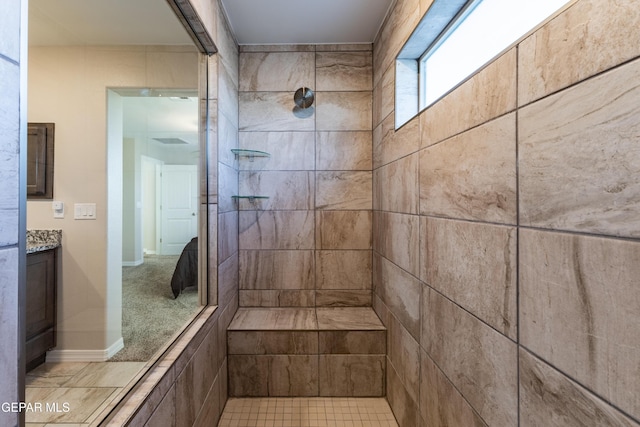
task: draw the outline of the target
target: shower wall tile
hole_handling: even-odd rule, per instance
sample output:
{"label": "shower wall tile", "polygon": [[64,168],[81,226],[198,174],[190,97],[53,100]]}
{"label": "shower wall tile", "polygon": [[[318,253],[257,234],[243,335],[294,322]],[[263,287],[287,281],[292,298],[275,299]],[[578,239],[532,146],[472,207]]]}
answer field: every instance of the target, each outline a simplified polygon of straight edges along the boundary
{"label": "shower wall tile", "polygon": [[238,310],[234,317],[233,321],[229,327],[229,330],[271,330],[275,329],[288,330],[316,330],[318,325],[314,309],[294,309],[290,308],[268,309],[243,309]]}
{"label": "shower wall tile", "polygon": [[217,305],[225,307],[232,302],[238,293],[238,254],[236,250],[234,253],[218,266],[218,292]]}
{"label": "shower wall tile", "polygon": [[395,68],[393,65],[385,69],[380,80],[377,84],[377,87],[373,94],[373,107],[372,105],[373,125],[374,129],[395,110]]}
{"label": "shower wall tile", "polygon": [[220,212],[228,212],[236,210],[236,207],[232,197],[234,195],[238,195],[239,190],[238,185],[238,171],[234,168],[226,165],[222,163],[218,163],[218,183],[219,187],[218,202],[218,208]]}
{"label": "shower wall tile", "polygon": [[479,413],[488,425],[517,425],[517,344],[488,326],[449,300],[427,287],[423,293],[422,304],[422,326],[420,342],[423,348],[465,398]]}
{"label": "shower wall tile", "polygon": [[273,397],[280,396],[301,397],[318,395],[318,355],[229,355],[229,397],[269,396]]}
{"label": "shower wall tile", "polygon": [[418,402],[420,393],[420,347],[418,342],[404,327],[395,316],[391,316],[389,325],[387,331],[388,349],[387,356],[388,360],[394,367],[399,379],[404,385],[412,400]]}
{"label": "shower wall tile", "polygon": [[315,289],[314,253],[310,250],[271,250],[267,251],[247,250],[241,250],[239,255],[240,273],[239,285],[242,290],[275,289]]}
{"label": "shower wall tile", "polygon": [[365,209],[372,209],[372,173],[369,171],[341,171],[339,172],[316,172],[316,209],[350,210]]}
{"label": "shower wall tile", "polygon": [[252,354],[256,355],[265,354],[318,354],[318,332],[303,331],[230,331],[228,334],[228,351],[230,355],[241,354]]}
{"label": "shower wall tile", "polygon": [[372,243],[371,239],[372,217],[371,211],[361,210],[359,211],[320,211],[316,212],[316,249],[371,249]]}
{"label": "shower wall tile", "polygon": [[[238,169],[238,161],[231,150],[239,147],[237,123],[232,122],[226,115],[214,113],[217,117],[213,123],[217,123],[217,133],[218,150],[211,150],[221,163],[234,169]],[[211,173],[217,176],[216,170],[212,165],[218,164],[216,163],[209,163],[210,173]],[[209,101],[213,102],[217,103],[217,101]]]}
{"label": "shower wall tile", "polygon": [[316,285],[317,289],[330,290],[371,290],[371,272],[372,268],[371,253],[369,250],[317,250],[315,257],[316,261],[315,266],[315,271]]}
{"label": "shower wall tile", "polygon": [[314,307],[316,299],[315,295],[315,291],[311,290],[239,290],[240,307]]}
{"label": "shower wall tile", "polygon": [[[295,171],[257,171],[255,172],[240,172],[239,177],[239,194],[244,195],[255,195],[268,196],[269,200],[260,200],[261,204],[261,209],[274,210],[306,210],[313,209],[314,201],[315,174],[311,171],[293,172]],[[241,209],[251,209],[251,206],[245,208],[240,206]]]}
{"label": "shower wall tile", "polygon": [[351,52],[372,51],[372,43],[355,43],[353,44],[324,44],[316,45],[315,48],[316,52],[344,52],[346,51]]}
{"label": "shower wall tile", "polygon": [[372,91],[372,51],[364,51],[362,52],[316,52],[316,91]]}
{"label": "shower wall tile", "polygon": [[427,147],[464,131],[514,110],[516,106],[516,49],[514,48],[504,54],[451,92],[435,104],[425,110],[420,114],[421,130],[421,147]]}
{"label": "shower wall tile", "polygon": [[244,53],[240,55],[239,64],[240,76],[239,91],[269,91],[294,92],[301,87],[309,87],[313,88],[316,77],[314,52],[257,52],[255,53]]}
{"label": "shower wall tile", "polygon": [[[420,309],[422,285],[420,281],[385,258],[375,253],[373,259],[374,276],[374,289],[376,294],[407,331],[417,340],[420,338],[420,323],[421,313]],[[384,324],[390,328],[391,320]]]}
{"label": "shower wall tile", "polygon": [[532,226],[629,237],[640,237],[640,217],[636,214],[640,206],[640,185],[634,177],[640,173],[640,148],[637,143],[640,132],[637,118],[640,114],[640,106],[637,101],[640,96],[640,60],[636,60],[521,109],[519,116],[519,132],[521,223]]}
{"label": "shower wall tile", "polygon": [[626,412],[640,418],[640,385],[633,374],[640,365],[640,329],[634,326],[640,321],[638,302],[640,298],[640,286],[638,266],[640,262],[640,242],[529,230],[520,230],[520,335],[522,344],[568,375]]}
{"label": "shower wall tile", "polygon": [[375,211],[373,218],[374,221],[373,226],[373,244],[374,250],[411,274],[418,277],[420,269],[420,256],[419,252],[420,246],[419,242],[420,238],[419,230],[420,226],[419,216],[413,215]]}
{"label": "shower wall tile", "polygon": [[519,101],[521,106],[541,97],[557,91],[634,58],[640,56],[640,47],[633,37],[629,37],[629,29],[640,27],[640,11],[633,2],[621,2],[613,9],[608,4],[593,0],[582,0],[573,5],[565,12],[548,23],[521,43],[519,49]]}
{"label": "shower wall tile", "polygon": [[421,251],[421,279],[430,286],[500,332],[515,340],[517,332],[517,240],[515,227],[509,227],[478,223],[432,218],[421,218],[422,224],[420,232],[422,246]]}
{"label": "shower wall tile", "polygon": [[338,397],[342,396],[357,397],[380,397],[385,395],[384,389],[385,355],[332,355],[324,354],[319,356],[319,365],[318,369],[319,379],[319,396],[333,396]]}
{"label": "shower wall tile", "polygon": [[316,45],[306,44],[295,44],[291,45],[243,45],[239,46],[240,53],[263,52],[316,52]]}
{"label": "shower wall tile", "polygon": [[254,158],[253,161],[245,159],[239,164],[240,170],[249,170],[264,171],[277,170],[281,171],[290,170],[315,170],[314,152],[315,148],[315,132],[239,132],[239,148],[268,152],[271,156],[267,158]]}
{"label": "shower wall tile", "polygon": [[315,294],[315,307],[371,307],[371,290],[317,290]]}
{"label": "shower wall tile", "polygon": [[420,147],[420,120],[415,118],[408,122],[401,128],[396,131],[394,130],[395,122],[394,114],[390,114],[373,131],[373,157],[374,169],[387,164],[418,151]]}
{"label": "shower wall tile", "polygon": [[289,92],[239,92],[239,131],[313,131],[316,119],[313,108],[302,110],[294,108],[293,93]]}
{"label": "shower wall tile", "polygon": [[371,91],[363,91],[359,92],[316,92],[316,129],[320,131],[339,130],[360,130],[364,131],[372,129],[372,96]]}
{"label": "shower wall tile", "polygon": [[380,30],[375,40],[374,47],[374,87],[381,77],[379,70],[385,70],[392,65],[403,44],[411,34],[418,23],[421,17],[419,0],[408,0],[404,1],[398,1],[392,6],[384,24]]}
{"label": "shower wall tile", "polygon": [[515,114],[509,114],[420,151],[420,214],[425,215],[432,215],[510,224],[515,224],[517,219],[516,196],[516,129]]}
{"label": "shower wall tile", "polygon": [[240,249],[312,249],[314,241],[314,211],[240,211],[239,216],[239,241]]}
{"label": "shower wall tile", "polygon": [[386,376],[386,397],[397,421],[399,426],[420,426],[420,416],[419,403],[413,400],[402,383],[392,364],[387,363]]}
{"label": "shower wall tile", "polygon": [[629,427],[636,427],[640,425],[563,374],[525,350],[520,348],[520,394],[521,398],[520,413],[521,426],[578,427],[593,425],[608,427],[620,426]]}
{"label": "shower wall tile", "polygon": [[231,211],[218,214],[218,256],[219,264],[223,262],[230,256],[238,250],[238,211]]}
{"label": "shower wall tile", "polygon": [[374,201],[375,199],[374,209],[378,210],[404,213],[411,214],[418,214],[419,206],[419,157],[417,153],[392,162],[374,171],[373,180],[373,186],[375,193]]}
{"label": "shower wall tile", "polygon": [[332,331],[319,331],[319,345],[318,350],[320,354],[386,354],[386,340],[385,331],[357,331],[353,330],[349,331],[343,331],[336,330]]}
{"label": "shower wall tile", "polygon": [[316,170],[357,170],[370,171],[372,168],[372,137],[370,131],[329,131],[316,133]]}
{"label": "shower wall tile", "polygon": [[[210,108],[207,115],[202,114],[200,118],[200,125],[202,129],[207,129],[206,135],[199,135],[199,145],[200,149],[198,164],[199,171],[204,171],[204,173],[198,173],[199,177],[199,190],[201,201],[208,199],[209,203],[217,203],[218,189],[218,174],[215,165],[217,165],[219,160],[218,155],[218,149],[214,149],[210,146],[203,150],[202,147],[205,147],[206,142],[218,141],[219,132],[224,132],[221,125],[218,123],[217,104],[217,100],[206,100],[199,100],[201,111],[205,111],[206,102],[209,102]],[[220,137],[224,142],[229,141]]]}
{"label": "shower wall tile", "polygon": [[423,424],[427,426],[445,425],[452,426],[487,427],[487,425],[477,413],[469,404],[444,374],[431,359],[424,350],[421,350],[420,393],[420,407]]}
{"label": "shower wall tile", "polygon": [[218,101],[218,108],[219,114],[225,115],[232,123],[237,124],[239,119],[238,110],[239,94],[237,88],[237,84],[234,79],[229,68],[219,63],[218,72],[218,90],[219,94]]}

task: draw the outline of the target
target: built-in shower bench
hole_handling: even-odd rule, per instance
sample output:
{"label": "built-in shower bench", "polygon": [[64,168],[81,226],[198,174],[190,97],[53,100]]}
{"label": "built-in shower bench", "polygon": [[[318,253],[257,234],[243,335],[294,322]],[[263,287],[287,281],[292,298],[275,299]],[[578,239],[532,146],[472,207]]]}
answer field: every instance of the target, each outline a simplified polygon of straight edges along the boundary
{"label": "built-in shower bench", "polygon": [[229,395],[234,397],[299,396],[340,396],[377,397],[385,395],[385,374],[386,330],[371,307],[341,307],[337,308],[239,308],[227,331],[228,350]]}

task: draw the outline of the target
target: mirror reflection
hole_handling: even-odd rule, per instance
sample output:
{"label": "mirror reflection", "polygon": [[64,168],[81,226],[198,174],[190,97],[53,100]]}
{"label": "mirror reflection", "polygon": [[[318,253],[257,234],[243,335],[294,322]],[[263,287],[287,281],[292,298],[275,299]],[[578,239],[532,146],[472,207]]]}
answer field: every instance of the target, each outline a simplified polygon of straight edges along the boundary
{"label": "mirror reflection", "polygon": [[68,0],[64,2],[29,1],[28,122],[55,124],[53,198],[27,201],[28,248],[27,299],[28,358],[25,396],[28,402],[67,402],[67,411],[27,414],[27,425],[89,423],[99,420],[124,394],[198,312],[206,299],[198,275],[199,259],[207,258],[199,246],[207,247],[198,237],[200,229],[199,199],[202,176],[199,128],[201,114],[198,93],[200,55],[168,3],[149,0],[130,1]]}

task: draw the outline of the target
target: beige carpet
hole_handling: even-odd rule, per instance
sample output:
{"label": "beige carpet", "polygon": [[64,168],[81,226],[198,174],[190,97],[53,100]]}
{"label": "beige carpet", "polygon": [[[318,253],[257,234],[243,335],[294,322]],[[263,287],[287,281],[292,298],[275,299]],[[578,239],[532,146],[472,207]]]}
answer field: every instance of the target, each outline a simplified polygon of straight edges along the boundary
{"label": "beige carpet", "polygon": [[125,348],[108,360],[112,361],[148,361],[167,341],[178,329],[182,327],[198,308],[198,300],[196,287],[186,289],[174,300],[170,284],[173,273],[179,256],[170,256],[148,255],[144,257],[144,262],[141,266],[123,268],[123,308],[122,331]]}

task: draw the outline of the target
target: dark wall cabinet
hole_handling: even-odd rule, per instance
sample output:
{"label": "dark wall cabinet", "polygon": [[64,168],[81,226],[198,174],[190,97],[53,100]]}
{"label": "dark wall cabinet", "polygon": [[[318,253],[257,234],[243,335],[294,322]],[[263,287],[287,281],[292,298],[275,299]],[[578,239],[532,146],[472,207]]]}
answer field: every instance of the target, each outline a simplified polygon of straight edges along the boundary
{"label": "dark wall cabinet", "polygon": [[56,252],[56,248],[27,255],[26,292],[26,368],[29,371],[45,361],[46,351],[56,346]]}
{"label": "dark wall cabinet", "polygon": [[27,169],[27,195],[28,199],[53,199],[54,154],[54,123],[28,123]]}

